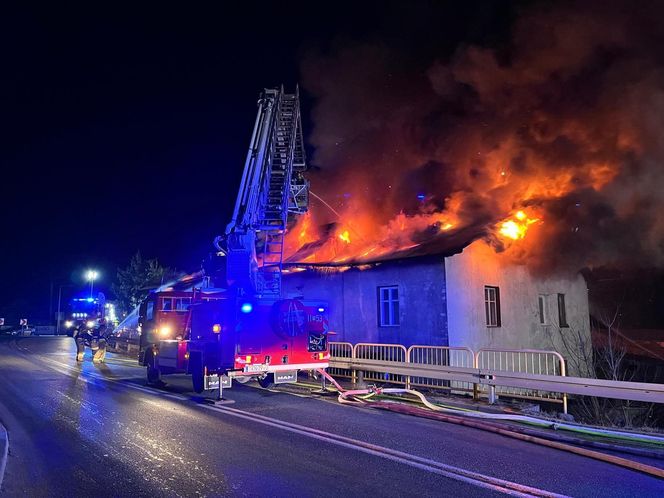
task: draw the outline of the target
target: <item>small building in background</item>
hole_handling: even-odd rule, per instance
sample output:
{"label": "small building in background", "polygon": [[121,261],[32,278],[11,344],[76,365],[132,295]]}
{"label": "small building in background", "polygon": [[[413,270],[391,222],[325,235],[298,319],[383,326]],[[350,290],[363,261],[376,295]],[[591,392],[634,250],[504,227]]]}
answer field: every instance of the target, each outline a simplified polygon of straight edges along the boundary
{"label": "small building in background", "polygon": [[330,330],[336,334],[332,340],[346,342],[393,343],[408,346],[414,345],[463,346],[476,350],[481,348],[557,350],[566,356],[566,348],[576,349],[579,341],[591,342],[587,285],[581,274],[557,274],[541,277],[531,274],[525,266],[515,264],[480,240],[465,247],[451,244],[443,246],[419,246],[414,250],[391,255],[376,261],[339,265],[288,263],[283,280],[284,295],[291,297],[301,296],[327,300],[329,304]]}

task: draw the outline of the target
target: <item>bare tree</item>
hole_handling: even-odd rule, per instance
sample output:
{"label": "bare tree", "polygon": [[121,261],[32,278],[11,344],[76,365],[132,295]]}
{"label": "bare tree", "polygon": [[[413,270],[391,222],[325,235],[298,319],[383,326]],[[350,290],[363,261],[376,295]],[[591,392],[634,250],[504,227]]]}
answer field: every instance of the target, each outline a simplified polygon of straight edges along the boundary
{"label": "bare tree", "polygon": [[[627,364],[625,342],[620,330],[621,305],[617,304],[612,310],[597,310],[593,322],[591,335],[585,334],[581,331],[572,327],[567,328],[553,327],[554,334],[551,338],[553,344],[559,343],[562,347],[569,370],[583,377],[596,378],[618,381],[634,381],[639,369]],[[575,396],[570,408],[578,418],[591,423],[613,426],[623,426],[646,425],[654,405],[628,401],[586,396]],[[594,345],[592,338],[594,334],[595,340]]]}

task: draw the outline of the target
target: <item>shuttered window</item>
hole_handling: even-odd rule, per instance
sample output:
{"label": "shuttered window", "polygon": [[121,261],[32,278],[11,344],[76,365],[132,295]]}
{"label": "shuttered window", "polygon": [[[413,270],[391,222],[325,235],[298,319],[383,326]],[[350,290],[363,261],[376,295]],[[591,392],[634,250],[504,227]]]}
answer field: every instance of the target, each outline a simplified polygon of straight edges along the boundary
{"label": "shuttered window", "polygon": [[538,295],[538,301],[539,323],[542,325],[548,325],[548,315],[547,310],[546,295]]}
{"label": "shuttered window", "polygon": [[565,327],[569,327],[567,320],[566,308],[565,299],[565,294],[559,293],[557,296],[558,305],[558,309],[559,327],[563,328]]}

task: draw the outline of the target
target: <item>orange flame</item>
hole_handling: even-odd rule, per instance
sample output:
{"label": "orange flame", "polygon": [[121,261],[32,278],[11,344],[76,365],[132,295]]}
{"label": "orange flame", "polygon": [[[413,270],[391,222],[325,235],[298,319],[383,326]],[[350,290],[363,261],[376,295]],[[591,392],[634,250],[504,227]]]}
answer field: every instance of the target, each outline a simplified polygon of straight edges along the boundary
{"label": "orange flame", "polygon": [[530,225],[539,221],[539,218],[529,218],[525,212],[520,210],[513,215],[512,219],[505,220],[500,225],[499,234],[510,239],[515,240],[523,239],[525,237]]}
{"label": "orange flame", "polygon": [[347,244],[350,244],[351,242],[350,235],[348,230],[344,230],[344,231],[338,234],[338,238],[343,241]]}

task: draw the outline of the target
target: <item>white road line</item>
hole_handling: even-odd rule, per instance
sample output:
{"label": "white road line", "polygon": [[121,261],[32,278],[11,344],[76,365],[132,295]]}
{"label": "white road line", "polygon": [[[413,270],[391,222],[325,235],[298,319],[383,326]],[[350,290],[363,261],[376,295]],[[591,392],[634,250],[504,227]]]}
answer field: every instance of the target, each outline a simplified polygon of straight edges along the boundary
{"label": "white road line", "polygon": [[[316,429],[257,414],[223,406],[216,406],[196,403],[193,406],[240,418],[326,442],[390,460],[476,486],[514,496],[527,497],[561,497],[566,496],[529,486],[520,484],[449,465],[439,462],[396,450]],[[85,377],[89,376],[95,379],[114,383],[150,394],[182,401],[191,401],[190,397],[168,393],[151,388],[111,379],[89,372],[84,372],[66,364],[53,360],[43,359],[49,363],[54,363],[72,373],[76,373],[86,381]],[[55,369],[61,372],[67,374],[58,368]]]}
{"label": "white road line", "polygon": [[9,437],[8,432],[4,426],[0,422],[0,444],[3,446],[0,450],[0,492],[2,489],[2,484],[6,467],[8,457],[9,441]]}
{"label": "white road line", "polygon": [[202,405],[203,408],[225,413],[230,415],[286,430],[331,443],[360,451],[415,467],[478,486],[517,496],[558,497],[564,496],[536,488],[493,477],[453,466],[432,460],[378,445],[336,434],[245,411],[227,407],[218,406]]}
{"label": "white road line", "polygon": [[140,391],[150,394],[158,394],[162,396],[184,401],[191,400],[188,397],[176,394],[163,392],[161,391],[146,387],[137,385],[127,382],[127,378],[121,379],[115,379],[106,377],[90,372],[86,372],[66,364],[53,360],[42,358],[42,361],[49,363],[51,368],[65,375],[74,376],[69,373],[76,374],[75,377],[87,382],[90,380],[85,378],[87,377],[108,382]]}

